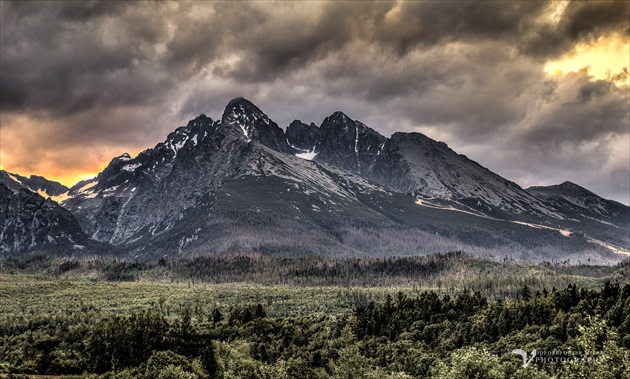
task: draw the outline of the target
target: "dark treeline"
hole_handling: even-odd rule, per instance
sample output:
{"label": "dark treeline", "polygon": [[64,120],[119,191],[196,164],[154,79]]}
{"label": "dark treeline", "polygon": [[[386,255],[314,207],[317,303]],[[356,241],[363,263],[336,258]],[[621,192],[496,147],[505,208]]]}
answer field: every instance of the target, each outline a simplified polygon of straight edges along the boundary
{"label": "dark treeline", "polygon": [[263,274],[271,278],[278,278],[285,281],[299,282],[305,279],[336,284],[354,282],[358,284],[367,284],[372,280],[381,277],[427,278],[441,275],[454,266],[457,260],[463,257],[462,253],[457,252],[426,257],[409,257],[338,259],[311,257],[255,257],[242,255],[228,258],[216,257],[199,257],[187,260],[172,261],[167,263],[177,277],[216,282],[243,280],[248,276],[255,277]]}
{"label": "dark treeline", "polygon": [[70,259],[39,255],[18,259],[11,258],[0,260],[0,273],[16,274],[26,273],[56,277],[76,278],[89,273],[91,280],[115,281],[157,280],[216,283],[248,282],[267,285],[282,284],[304,286],[342,286],[346,287],[403,286],[422,288],[435,288],[440,292],[458,293],[465,288],[481,291],[484,295],[499,298],[515,297],[522,286],[527,284],[534,290],[540,290],[545,287],[563,287],[576,281],[583,286],[602,285],[607,279],[625,283],[630,275],[630,259],[626,260],[615,266],[569,265],[565,263],[519,264],[492,261],[475,258],[460,252],[454,252],[420,257],[364,258],[345,258],[339,259],[309,256],[293,257],[254,255],[210,256],[170,258],[163,258],[155,262],[109,259]]}
{"label": "dark treeline", "polygon": [[[157,310],[135,312],[124,316],[99,313],[88,307],[53,317],[49,315],[20,314],[3,320],[0,326],[0,368],[6,372],[59,375],[72,374],[96,378],[369,378],[626,378],[630,373],[630,286],[607,282],[600,290],[590,290],[571,285],[565,288],[532,292],[526,285],[521,289],[518,300],[492,301],[478,292],[464,291],[456,296],[428,291],[415,296],[402,292],[379,303],[369,303],[344,316],[318,315],[291,317],[269,317],[262,304],[247,304],[222,310],[185,307],[176,315],[167,316]],[[510,353],[517,348],[526,351],[555,351],[594,354],[595,360],[572,359],[548,363],[534,362],[525,368],[521,357]]]}
{"label": "dark treeline", "polygon": [[0,270],[7,272],[18,270],[60,275],[80,268],[103,271],[105,280],[118,281],[133,280],[128,276],[134,272],[166,270],[174,276],[178,278],[223,282],[230,281],[259,273],[267,273],[271,278],[277,274],[286,277],[328,277],[376,275],[383,276],[428,277],[438,275],[452,266],[458,259],[469,258],[461,252],[455,252],[423,257],[361,258],[349,258],[339,259],[309,256],[293,257],[250,255],[206,256],[187,258],[163,258],[155,262],[108,259],[66,259],[43,255],[36,255],[24,258],[10,258],[0,261]]}

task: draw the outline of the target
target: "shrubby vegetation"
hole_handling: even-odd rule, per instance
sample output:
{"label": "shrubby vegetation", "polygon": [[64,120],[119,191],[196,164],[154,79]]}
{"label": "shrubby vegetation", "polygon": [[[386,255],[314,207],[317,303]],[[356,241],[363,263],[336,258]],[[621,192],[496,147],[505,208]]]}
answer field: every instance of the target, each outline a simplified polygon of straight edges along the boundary
{"label": "shrubby vegetation", "polygon": [[[502,297],[485,295],[483,291],[457,288],[428,290],[421,288],[343,288],[336,285],[322,291],[323,298],[330,297],[331,302],[322,301],[317,311],[309,307],[312,288],[292,282],[290,286],[247,287],[240,284],[198,283],[219,278],[215,265],[232,265],[230,275],[255,278],[261,270],[241,256],[218,264],[203,259],[159,262],[152,264],[94,261],[62,261],[37,258],[30,262],[3,261],[0,277],[0,295],[9,301],[0,304],[0,372],[45,374],[95,378],[553,378],[630,378],[630,286],[627,282],[627,262],[613,268],[554,268],[567,271],[564,275],[594,273],[592,278],[581,277],[581,285],[570,284],[560,288],[544,287],[551,276],[539,276],[533,287],[526,283]],[[391,283],[401,280],[419,281],[424,277],[447,281],[458,261],[468,259],[455,254],[450,260],[386,261],[314,261],[303,265],[286,262],[293,277],[316,281],[324,277],[362,276]],[[570,352],[597,352],[596,360],[580,360],[586,356],[573,355],[561,362],[536,362],[524,368],[522,357],[511,353],[512,349]],[[124,275],[106,275],[112,269],[134,277],[134,282],[106,282],[114,278],[125,281]],[[155,278],[181,278],[184,282],[162,283]],[[279,307],[306,309],[282,314]],[[483,272],[492,272],[497,266],[488,263]],[[521,269],[553,270],[536,266]],[[134,303],[127,303],[128,296],[135,296]]]}
{"label": "shrubby vegetation", "polygon": [[112,259],[67,259],[36,255],[25,258],[0,260],[0,274],[31,274],[41,278],[55,278],[84,279],[111,282],[147,281],[197,283],[253,283],[265,285],[365,287],[397,287],[430,288],[438,292],[459,293],[465,288],[479,291],[484,295],[494,299],[515,297],[524,284],[535,290],[556,287],[563,287],[573,283],[589,288],[602,285],[608,279],[624,283],[630,275],[630,258],[614,266],[571,265],[566,262],[546,262],[539,264],[517,264],[507,261],[499,262],[474,258],[461,252],[453,252],[420,257],[362,258],[337,259],[326,257],[302,256],[295,257],[262,255],[258,254],[165,258],[153,262]]}

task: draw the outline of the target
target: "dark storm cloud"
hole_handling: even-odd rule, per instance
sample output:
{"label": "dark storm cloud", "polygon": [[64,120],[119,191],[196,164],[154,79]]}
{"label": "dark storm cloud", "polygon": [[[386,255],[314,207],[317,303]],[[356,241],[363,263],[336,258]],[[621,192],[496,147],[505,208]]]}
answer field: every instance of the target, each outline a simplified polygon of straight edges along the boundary
{"label": "dark storm cloud", "polygon": [[[325,2],[314,12],[295,14],[295,6],[285,6],[285,11],[267,7],[261,8],[260,3],[228,4],[222,9],[228,17],[222,21],[239,27],[230,29],[238,43],[234,44],[233,49],[243,51],[245,57],[230,70],[221,72],[242,82],[273,80],[278,75],[283,75],[322,60],[342,49],[349,48],[358,43],[375,44],[382,49],[375,54],[394,54],[399,58],[418,48],[426,49],[452,42],[502,38],[515,41],[532,23],[546,4],[542,2],[515,2],[501,5],[491,2],[407,2],[398,4],[393,2]],[[375,56],[362,56],[362,51],[358,50],[354,54],[365,59],[373,59]]]}
{"label": "dark storm cloud", "polygon": [[286,9],[287,19],[279,19],[268,10],[261,18],[262,23],[252,24],[240,31],[241,36],[240,40],[245,44],[245,59],[235,68],[234,73],[237,79],[246,81],[272,78],[279,74],[285,74],[291,71],[305,67],[312,62],[324,59],[327,55],[340,49],[356,40],[370,37],[370,28],[382,21],[385,15],[393,7],[394,2],[327,2],[315,14],[303,13],[299,18],[294,15],[295,9]]}
{"label": "dark storm cloud", "polygon": [[613,31],[627,34],[629,2],[571,2],[556,24],[542,23],[540,19],[550,4],[540,1],[495,2],[489,1],[422,2],[412,1],[399,3],[393,2],[324,2],[317,13],[283,18],[284,13],[268,6],[261,10],[260,3],[224,4],[221,10],[228,17],[221,20],[228,25],[238,24],[238,28],[220,28],[236,35],[233,49],[244,51],[244,59],[231,70],[221,72],[243,82],[273,80],[276,76],[305,67],[310,63],[318,61],[357,41],[381,46],[380,54],[396,54],[400,59],[416,49],[426,49],[454,42],[473,43],[488,41],[501,41],[505,48],[515,48],[524,55],[539,59],[560,57],[572,49],[577,42],[590,42]]}
{"label": "dark storm cloud", "polygon": [[569,3],[556,24],[541,25],[536,29],[524,31],[523,42],[520,47],[524,54],[537,57],[541,59],[548,58],[556,58],[570,51],[577,42],[594,43],[600,36],[612,33],[617,33],[628,37],[630,33],[628,20],[630,16],[630,2],[624,1],[602,1],[588,2],[574,1]]}
{"label": "dark storm cloud", "polygon": [[[531,39],[524,51],[541,54],[540,41],[565,41],[596,36],[598,31],[619,30],[627,3],[570,4],[565,12],[575,18],[565,17],[550,31],[535,25],[548,4],[544,2],[514,2],[506,3],[465,1],[447,2],[346,2],[270,4],[255,2],[181,3],[70,2],[3,2],[2,73],[3,92],[0,105],[6,110],[29,107],[71,113],[99,106],[141,105],[156,101],[164,101],[171,89],[207,70],[213,75],[228,78],[242,84],[271,82],[327,59],[330,66],[324,68],[327,80],[334,81],[361,74],[361,60],[372,60],[395,52],[401,60],[417,49],[429,49],[451,43],[482,43],[486,41],[503,41],[505,49]],[[428,85],[459,73],[453,72],[435,77],[429,71],[412,81],[400,78],[401,82],[382,80],[377,90],[366,89],[370,101],[380,100],[379,92],[403,94],[422,90],[422,84]],[[335,61],[327,58],[340,52],[344,52],[352,58]],[[364,56],[361,45],[381,46]],[[484,65],[483,56],[476,56],[468,65]],[[557,46],[569,44],[557,42],[554,47],[555,56],[564,53]],[[387,79],[389,67],[383,66],[379,76]],[[221,62],[231,54],[236,56],[235,62]],[[469,68],[462,66],[461,73]]]}
{"label": "dark storm cloud", "polygon": [[535,128],[528,130],[525,135],[527,141],[543,146],[564,143],[578,143],[582,141],[592,141],[610,135],[621,135],[628,132],[630,121],[628,111],[628,90],[621,89],[608,81],[600,80],[592,81],[586,74],[584,70],[578,73],[571,73],[563,81],[562,86],[557,89],[558,97],[556,101],[547,103],[537,115],[538,120],[535,124]]}
{"label": "dark storm cloud", "polygon": [[532,22],[542,11],[546,5],[544,2],[513,2],[509,3],[462,1],[446,2],[404,2],[396,12],[395,18],[397,22],[384,23],[378,27],[376,38],[394,46],[398,52],[404,54],[414,47],[440,44],[455,41],[472,41],[498,38],[512,40],[532,26]]}
{"label": "dark storm cloud", "polygon": [[628,23],[628,17],[630,10],[630,3],[626,1],[605,1],[601,2],[571,2],[567,8],[563,23],[569,36],[574,39],[586,38],[596,38],[600,35],[610,32],[621,32],[627,36],[630,31]]}
{"label": "dark storm cloud", "polygon": [[[514,180],[527,182],[537,174],[541,182],[553,176],[547,170],[578,173],[580,164],[589,175],[588,184],[603,180],[601,175],[623,177],[624,167],[608,153],[618,137],[628,136],[627,89],[588,76],[587,71],[549,78],[543,71],[545,62],[572,52],[577,43],[594,43],[601,37],[613,34],[628,36],[629,2],[572,2],[554,16],[553,11],[559,2],[527,1],[503,2],[484,1],[200,2],[46,1],[1,2],[0,104],[3,135],[19,136],[28,123],[29,144],[11,141],[11,154],[36,166],[37,157],[72,146],[107,147],[112,150],[141,150],[162,139],[166,133],[202,112],[218,118],[228,100],[239,95],[251,99],[283,127],[295,118],[317,123],[338,109],[388,135],[397,130],[422,131],[474,157],[479,152],[478,160]],[[527,169],[506,161],[506,155],[521,163],[533,151],[540,152]],[[55,155],[55,159],[71,163],[71,156]],[[597,164],[606,166],[597,175],[591,172]],[[1,149],[9,152],[5,136]],[[582,153],[571,161],[571,151]]]}
{"label": "dark storm cloud", "polygon": [[63,2],[58,10],[52,2],[3,3],[2,22],[2,54],[0,58],[2,67],[2,96],[0,105],[3,111],[25,110],[29,112],[42,110],[57,114],[70,114],[99,107],[110,107],[122,104],[131,105],[145,104],[151,100],[151,95],[161,84],[165,75],[152,75],[151,70],[145,63],[150,60],[150,52],[141,50],[143,41],[126,41],[125,36],[113,26],[106,25],[106,19],[121,12],[122,5],[106,6],[99,3],[93,3]]}

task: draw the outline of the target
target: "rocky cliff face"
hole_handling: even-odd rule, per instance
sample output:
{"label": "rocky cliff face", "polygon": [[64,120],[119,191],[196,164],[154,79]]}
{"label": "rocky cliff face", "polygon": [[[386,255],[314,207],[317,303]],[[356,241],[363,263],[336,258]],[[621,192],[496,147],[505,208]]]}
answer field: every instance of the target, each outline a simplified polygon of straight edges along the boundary
{"label": "rocky cliff face", "polygon": [[0,183],[0,254],[8,256],[26,253],[47,252],[57,254],[81,254],[95,247],[89,237],[84,234],[79,224],[71,214],[49,198],[45,199],[37,193],[21,188],[15,193],[6,186]]}
{"label": "rocky cliff face", "polygon": [[253,141],[257,142],[274,150],[285,153],[294,153],[297,151],[290,147],[284,134],[283,130],[257,107],[246,99],[242,98],[236,98],[229,102],[222,116],[221,123],[224,126],[232,129],[241,135],[247,142]]}
{"label": "rocky cliff face", "polygon": [[287,141],[291,144],[291,146],[303,153],[314,152],[321,138],[319,127],[313,123],[309,125],[305,124],[298,120],[295,120],[287,127],[286,134]]}
{"label": "rocky cliff face", "polygon": [[188,209],[196,207],[207,199],[225,179],[237,175],[242,170],[250,148],[248,142],[206,117],[201,116],[170,134],[164,142],[141,153],[135,158],[124,155],[113,159],[103,172],[93,182],[83,183],[70,189],[73,197],[63,203],[78,219],[86,233],[96,240],[113,244],[127,244],[146,235],[153,236],[171,228]]}
{"label": "rocky cliff face", "polygon": [[324,120],[320,128],[294,122],[287,131],[287,138],[292,145],[303,148],[312,144],[313,135],[317,132],[317,141],[312,145],[314,154],[312,159],[342,168],[398,192],[411,194],[425,198],[429,202],[433,200],[455,202],[457,207],[489,216],[505,219],[513,219],[532,220],[549,217],[562,219],[563,216],[528,193],[516,184],[497,175],[464,156],[454,152],[444,143],[433,140],[419,133],[406,133],[398,132],[387,138],[359,122],[351,119],[341,112],[336,112]]}
{"label": "rocky cliff face", "polygon": [[359,122],[351,119],[341,112],[336,112],[324,120],[320,128],[320,140],[315,149],[318,153],[316,160],[337,166],[362,176],[368,177],[373,168],[374,163],[377,157],[379,157],[386,141],[386,138]]}

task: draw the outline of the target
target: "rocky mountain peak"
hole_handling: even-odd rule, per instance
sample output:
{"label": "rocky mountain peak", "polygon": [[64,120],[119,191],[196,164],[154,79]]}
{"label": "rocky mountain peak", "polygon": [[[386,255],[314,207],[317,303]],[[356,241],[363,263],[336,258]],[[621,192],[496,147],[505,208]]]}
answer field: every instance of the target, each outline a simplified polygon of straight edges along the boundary
{"label": "rocky mountain peak", "polygon": [[291,122],[287,128],[287,130],[292,129],[299,129],[297,130],[304,128],[312,128],[319,129],[319,128],[316,124],[312,123],[310,125],[305,123],[298,119],[296,119]]}
{"label": "rocky mountain peak", "polygon": [[387,139],[374,130],[360,122],[352,119],[342,112],[337,111],[324,120],[320,128],[320,140],[317,145],[316,149],[319,153],[316,160],[331,164],[361,175],[366,175],[374,163],[375,159],[380,153]]}
{"label": "rocky mountain peak", "polygon": [[397,143],[410,143],[421,144],[426,146],[431,145],[438,147],[445,148],[451,150],[445,142],[435,140],[421,133],[417,132],[395,132],[391,137],[392,142]]}
{"label": "rocky mountain peak", "polygon": [[560,188],[566,191],[576,192],[580,192],[589,194],[593,194],[592,192],[572,182],[568,181],[564,181],[564,182],[557,186]]}
{"label": "rocky mountain peak", "polygon": [[127,161],[132,159],[132,157],[126,152],[122,154],[114,158],[113,158],[112,162],[115,161]]}
{"label": "rocky mountain peak", "polygon": [[575,198],[593,198],[598,196],[592,192],[570,181],[566,181],[562,183],[557,185],[543,186],[534,186],[527,189],[529,191],[556,195],[557,196],[561,196]]}
{"label": "rocky mountain peak", "polygon": [[202,113],[195,118],[189,121],[185,127],[178,128],[186,132],[182,134],[186,134],[191,136],[198,135],[203,133],[207,134],[212,131],[216,130],[217,123],[211,118]]}
{"label": "rocky mountain peak", "polygon": [[189,121],[187,126],[190,127],[196,126],[199,124],[210,124],[214,121],[203,113],[198,116],[192,120]]}
{"label": "rocky mountain peak", "polygon": [[342,120],[340,121],[346,120],[353,121],[352,119],[343,112],[341,111],[335,111],[329,118],[333,120]]}
{"label": "rocky mountain peak", "polygon": [[218,128],[218,124],[205,114],[201,114],[188,122],[186,126],[181,126],[169,134],[164,141],[159,143],[153,148],[148,149],[133,157],[126,153],[112,159],[105,169],[93,180],[79,183],[71,189],[70,194],[74,196],[85,196],[92,198],[102,191],[108,191],[110,195],[129,187],[131,182],[154,181],[169,173],[178,156],[190,153],[203,143],[206,138],[216,132]]}
{"label": "rocky mountain peak", "polygon": [[238,97],[230,101],[226,107],[222,116],[221,122],[224,124],[241,128],[243,134],[246,138],[251,139],[252,130],[255,126],[256,122],[260,121],[263,123],[268,125],[271,121],[261,110],[248,100],[242,97]]}
{"label": "rocky mountain peak", "polygon": [[321,130],[325,131],[332,128],[339,128],[346,129],[350,127],[355,127],[355,121],[349,117],[344,113],[340,111],[336,111],[331,115],[325,118],[321,126]]}
{"label": "rocky mountain peak", "polygon": [[295,149],[291,148],[286,140],[283,130],[256,106],[248,100],[242,97],[238,97],[230,101],[224,111],[221,122],[224,126],[228,126],[239,132],[246,141],[254,141],[278,151],[288,153],[296,153]]}
{"label": "rocky mountain peak", "polygon": [[[600,223],[600,226],[609,224],[613,224],[618,227],[627,228],[630,224],[630,215],[628,211],[628,207],[615,201],[605,199],[590,191],[572,182],[566,181],[558,185],[544,186],[535,186],[527,188],[526,191],[567,214],[570,219],[580,220],[584,224],[590,220],[594,220]],[[625,240],[630,242],[630,235],[626,234]]]}

